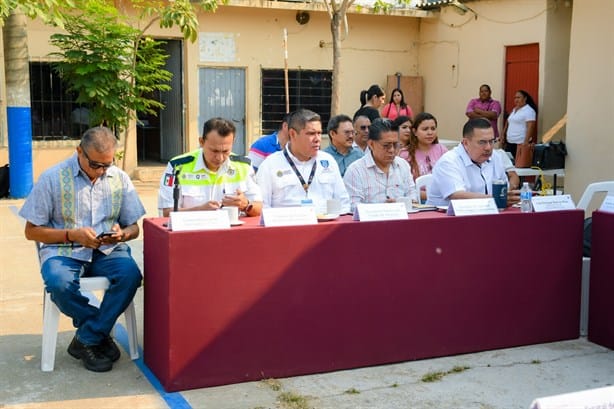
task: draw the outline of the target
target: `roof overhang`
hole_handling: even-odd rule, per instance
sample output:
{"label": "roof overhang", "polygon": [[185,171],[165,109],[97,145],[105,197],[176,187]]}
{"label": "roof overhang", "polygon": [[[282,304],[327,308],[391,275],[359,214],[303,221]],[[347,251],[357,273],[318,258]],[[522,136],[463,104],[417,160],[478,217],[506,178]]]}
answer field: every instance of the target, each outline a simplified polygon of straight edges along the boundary
{"label": "roof overhang", "polygon": [[[243,7],[267,9],[293,10],[308,11],[315,11],[326,12],[327,10],[323,0],[309,1],[298,1],[288,0],[284,1],[264,0],[228,0],[219,4],[222,6]],[[375,12],[373,8],[366,5],[355,4],[348,10],[348,14],[364,14],[390,16],[400,16],[422,18],[430,18],[435,17],[434,11],[420,9],[411,7],[405,7],[395,6],[387,12]]]}

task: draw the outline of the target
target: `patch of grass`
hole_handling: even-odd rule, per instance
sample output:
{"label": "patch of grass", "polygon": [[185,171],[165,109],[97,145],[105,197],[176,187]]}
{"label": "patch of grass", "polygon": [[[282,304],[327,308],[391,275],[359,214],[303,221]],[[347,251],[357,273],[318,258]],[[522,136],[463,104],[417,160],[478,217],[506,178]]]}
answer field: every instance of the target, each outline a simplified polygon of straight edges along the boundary
{"label": "patch of grass", "polygon": [[394,383],[390,386],[394,388],[395,388],[399,386],[398,383]]}
{"label": "patch of grass", "polygon": [[448,370],[448,374],[455,373],[459,373],[469,369],[471,368],[468,366],[454,366],[449,372]]}
{"label": "patch of grass", "polygon": [[447,371],[442,371],[430,372],[424,375],[421,379],[422,382],[433,382],[440,381],[445,376],[450,374],[459,373],[471,368],[468,366],[454,366],[451,370]]}
{"label": "patch of grass", "polygon": [[421,379],[422,382],[435,382],[441,380],[446,374],[446,372],[440,371],[436,372],[430,372],[424,375]]}
{"label": "patch of grass", "polygon": [[537,359],[535,359],[531,361],[531,364],[541,364],[541,361]]}
{"label": "patch of grass", "polygon": [[272,390],[275,391],[280,391],[282,386],[280,381],[276,379],[272,378],[267,378],[269,379],[263,379],[262,382]]}
{"label": "patch of grass", "polygon": [[284,392],[278,395],[278,400],[281,404],[283,408],[292,409],[309,409],[308,403],[308,399],[304,396],[291,392]]}
{"label": "patch of grass", "polygon": [[351,388],[349,389],[343,392],[346,394],[360,394],[360,391],[355,388]]}

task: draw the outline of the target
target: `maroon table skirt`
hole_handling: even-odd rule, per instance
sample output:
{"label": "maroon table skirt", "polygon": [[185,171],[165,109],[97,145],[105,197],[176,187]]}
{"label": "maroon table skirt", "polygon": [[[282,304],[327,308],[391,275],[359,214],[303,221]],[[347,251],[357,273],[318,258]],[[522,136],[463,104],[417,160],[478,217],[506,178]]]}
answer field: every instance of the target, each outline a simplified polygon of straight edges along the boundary
{"label": "maroon table skirt", "polygon": [[592,242],[590,271],[589,316],[588,339],[592,342],[614,349],[614,220],[614,213],[597,211],[592,214]]}
{"label": "maroon table skirt", "polygon": [[144,220],[145,302],[144,359],[167,391],[173,391],[267,378],[275,378],[577,338],[579,322],[583,212],[576,211],[524,214],[510,210],[497,215],[453,217],[434,212],[411,214],[409,221],[355,222],[347,215],[336,221],[307,226],[261,227],[253,217],[245,225],[225,230],[185,232],[169,232],[161,218]]}

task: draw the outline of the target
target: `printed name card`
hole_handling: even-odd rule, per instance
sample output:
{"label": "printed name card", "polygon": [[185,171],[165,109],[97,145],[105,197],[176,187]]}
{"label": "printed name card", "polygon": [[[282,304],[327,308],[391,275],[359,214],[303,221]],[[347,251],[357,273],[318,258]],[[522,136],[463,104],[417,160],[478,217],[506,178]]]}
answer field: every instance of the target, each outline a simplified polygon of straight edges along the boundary
{"label": "printed name card", "polygon": [[317,224],[317,219],[314,206],[302,206],[298,207],[266,208],[262,208],[262,219],[264,226],[270,227],[273,226],[285,226],[302,225]]}
{"label": "printed name card", "polygon": [[575,408],[590,409],[607,409],[614,407],[614,386],[593,389],[570,393],[539,398],[533,401],[530,407],[532,409],[571,409]]}
{"label": "printed name card", "polygon": [[614,195],[610,195],[606,196],[599,210],[607,212],[614,213]]}
{"label": "printed name card", "polygon": [[399,220],[408,219],[407,210],[405,204],[402,202],[396,202],[392,203],[378,203],[374,204],[360,203],[356,205],[356,209],[354,213],[354,219],[362,221],[372,221],[395,220]]}
{"label": "printed name card", "polygon": [[202,230],[225,229],[230,228],[230,222],[227,211],[185,211],[183,212],[170,212],[170,225],[172,231],[185,231]]}
{"label": "printed name card", "polygon": [[536,212],[558,211],[565,210],[572,210],[576,208],[569,194],[565,195],[543,196],[536,196],[532,197],[532,202],[535,213]]}
{"label": "printed name card", "polygon": [[493,198],[477,198],[475,199],[467,199],[451,200],[447,212],[448,215],[462,216],[475,215],[498,214],[499,212],[496,204]]}

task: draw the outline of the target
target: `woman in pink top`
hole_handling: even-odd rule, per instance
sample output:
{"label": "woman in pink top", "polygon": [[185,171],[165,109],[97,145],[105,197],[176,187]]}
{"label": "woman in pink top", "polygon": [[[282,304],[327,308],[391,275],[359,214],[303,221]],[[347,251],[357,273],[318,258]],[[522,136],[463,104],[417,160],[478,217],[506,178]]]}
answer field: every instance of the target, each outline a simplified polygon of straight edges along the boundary
{"label": "woman in pink top", "polygon": [[404,159],[409,163],[409,147],[411,142],[412,130],[412,120],[410,117],[402,115],[404,116],[399,116],[393,121],[391,126],[392,130],[397,131],[399,134],[400,149],[398,155],[400,157]]}
{"label": "woman in pink top", "polygon": [[411,118],[413,117],[413,113],[410,106],[406,104],[402,90],[398,88],[396,88],[392,91],[389,103],[385,105],[381,112],[382,116],[389,119],[394,120],[399,116],[406,116]]}
{"label": "woman in pink top", "polygon": [[[432,114],[424,112],[417,115],[414,120],[412,128],[412,136],[408,152],[409,154],[409,161],[414,179],[422,175],[431,174],[433,167],[439,158],[447,151],[446,147],[438,142],[437,133],[437,120]],[[421,191],[421,199],[426,199],[426,191]]]}

